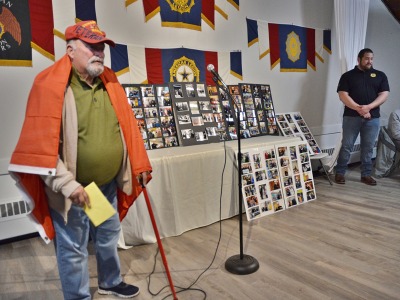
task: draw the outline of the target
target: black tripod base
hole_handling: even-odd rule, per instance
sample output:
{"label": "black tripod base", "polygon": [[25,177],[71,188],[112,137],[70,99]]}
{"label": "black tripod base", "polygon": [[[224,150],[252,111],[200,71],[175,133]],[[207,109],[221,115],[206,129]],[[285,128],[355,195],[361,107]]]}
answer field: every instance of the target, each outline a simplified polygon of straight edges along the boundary
{"label": "black tripod base", "polygon": [[225,267],[227,271],[234,274],[241,275],[245,275],[250,274],[256,272],[259,268],[259,264],[257,260],[253,257],[248,255],[243,255],[243,258],[241,259],[240,255],[234,255],[227,259],[225,263]]}

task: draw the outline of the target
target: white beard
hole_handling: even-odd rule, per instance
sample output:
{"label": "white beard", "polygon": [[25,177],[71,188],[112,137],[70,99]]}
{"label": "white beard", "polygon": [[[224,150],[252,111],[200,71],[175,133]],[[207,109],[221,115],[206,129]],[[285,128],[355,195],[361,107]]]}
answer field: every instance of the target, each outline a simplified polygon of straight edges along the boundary
{"label": "white beard", "polygon": [[91,76],[93,78],[97,77],[101,74],[102,74],[104,70],[104,66],[103,64],[99,65],[93,63],[96,62],[101,61],[102,64],[103,62],[103,60],[97,57],[92,57],[88,62],[88,64],[86,70],[90,77]]}

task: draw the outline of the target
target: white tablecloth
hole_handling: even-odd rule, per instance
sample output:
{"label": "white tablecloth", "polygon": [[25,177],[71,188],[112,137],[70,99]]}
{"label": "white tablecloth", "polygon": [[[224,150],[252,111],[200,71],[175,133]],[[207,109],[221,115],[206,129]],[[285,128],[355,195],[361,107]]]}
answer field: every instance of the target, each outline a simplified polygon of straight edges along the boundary
{"label": "white tablecloth", "polygon": [[[147,189],[161,238],[179,235],[186,231],[211,224],[220,220],[219,209],[222,175],[225,157],[224,142],[211,144],[161,149],[147,151],[153,168],[152,181],[147,185]],[[142,193],[131,208],[122,223],[123,237],[127,245],[134,245],[157,242],[155,236],[144,197]],[[237,149],[237,141],[228,141],[226,145],[226,165],[223,180],[222,208],[221,217],[225,219],[237,215],[239,210],[238,191],[238,173],[235,167],[236,163],[235,153]],[[266,136],[241,140],[241,149],[260,147],[284,142],[299,141],[298,137]]]}

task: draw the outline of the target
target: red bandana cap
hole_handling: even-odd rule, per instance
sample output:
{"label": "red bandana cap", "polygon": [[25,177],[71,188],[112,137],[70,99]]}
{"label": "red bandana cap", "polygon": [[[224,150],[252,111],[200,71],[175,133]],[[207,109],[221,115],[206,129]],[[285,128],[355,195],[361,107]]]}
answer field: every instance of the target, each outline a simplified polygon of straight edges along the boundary
{"label": "red bandana cap", "polygon": [[67,27],[65,33],[66,42],[73,39],[79,39],[87,43],[92,44],[102,43],[106,43],[115,48],[115,43],[111,40],[107,38],[105,32],[101,31],[97,25],[96,21],[90,20],[88,21],[83,21],[79,22],[72,26]]}

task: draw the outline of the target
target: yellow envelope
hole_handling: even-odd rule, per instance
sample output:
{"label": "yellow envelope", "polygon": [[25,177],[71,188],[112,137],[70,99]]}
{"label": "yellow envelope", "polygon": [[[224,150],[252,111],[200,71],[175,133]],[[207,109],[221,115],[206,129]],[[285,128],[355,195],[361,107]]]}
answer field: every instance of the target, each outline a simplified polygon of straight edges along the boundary
{"label": "yellow envelope", "polygon": [[116,213],[115,209],[113,207],[98,187],[95,182],[93,182],[84,188],[90,199],[91,209],[85,205],[84,210],[93,224],[97,227]]}

